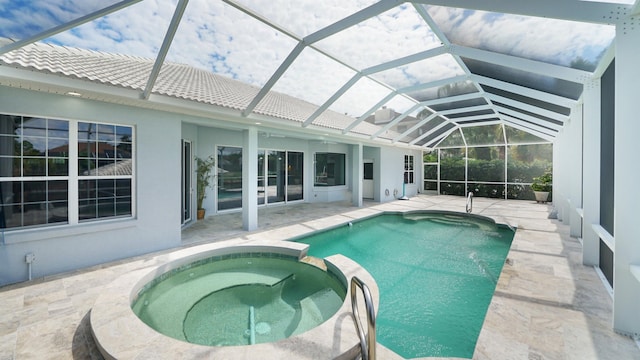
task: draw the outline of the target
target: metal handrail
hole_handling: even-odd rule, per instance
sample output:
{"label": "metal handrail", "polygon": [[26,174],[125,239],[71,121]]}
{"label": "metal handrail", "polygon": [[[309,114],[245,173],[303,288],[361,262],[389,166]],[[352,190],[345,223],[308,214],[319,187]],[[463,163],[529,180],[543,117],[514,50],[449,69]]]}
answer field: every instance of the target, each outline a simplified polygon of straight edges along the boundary
{"label": "metal handrail", "polygon": [[471,213],[472,212],[473,202],[473,192],[469,192],[467,198],[466,207],[466,211],[467,213]]}
{"label": "metal handrail", "polygon": [[[352,314],[360,342],[362,355],[362,360],[375,360],[376,341],[375,322],[375,312],[371,294],[368,287],[358,278],[354,276],[351,280],[350,290],[351,294]],[[356,286],[362,290],[367,313],[368,333],[366,337],[365,336],[359,316],[357,301]]]}

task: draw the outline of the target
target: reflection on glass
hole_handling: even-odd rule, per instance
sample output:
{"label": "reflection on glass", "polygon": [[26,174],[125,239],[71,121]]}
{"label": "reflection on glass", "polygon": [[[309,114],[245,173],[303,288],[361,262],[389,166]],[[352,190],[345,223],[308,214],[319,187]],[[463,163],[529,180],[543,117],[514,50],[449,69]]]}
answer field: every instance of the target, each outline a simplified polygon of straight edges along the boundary
{"label": "reflection on glass", "polygon": [[123,216],[132,216],[132,202],[131,198],[132,188],[132,179],[110,179],[83,179],[78,181],[79,201],[79,219],[81,222],[95,220],[101,218]]}
{"label": "reflection on glass", "polygon": [[323,187],[328,186],[338,186],[345,185],[345,171],[346,173],[345,164],[345,154],[333,153],[315,153],[315,177],[314,186],[319,186]]}
{"label": "reflection on glass", "polygon": [[287,152],[287,201],[302,200],[303,198],[303,152]]}
{"label": "reflection on glass", "polygon": [[217,156],[218,172],[217,176],[218,182],[218,189],[217,193],[218,197],[218,210],[224,210],[237,208],[241,208],[242,204],[242,148],[234,147],[222,147],[217,147]]}
{"label": "reflection on glass", "polygon": [[133,133],[132,127],[80,122],[78,125],[78,174],[82,176],[103,176],[132,175],[133,171],[132,155]]}
{"label": "reflection on glass", "polygon": [[265,174],[266,166],[265,168],[266,159],[266,155],[265,150],[258,150],[258,159],[257,163],[258,167],[257,174],[257,202],[259,206],[265,203],[265,195],[266,185],[265,181],[266,177]]}
{"label": "reflection on glass", "polygon": [[68,222],[68,183],[65,179],[60,181],[12,181],[0,183],[0,189],[3,203],[0,207],[0,228],[14,228]]}
{"label": "reflection on glass", "polygon": [[267,169],[267,199],[268,203],[284,202],[286,199],[286,190],[285,192],[286,184],[286,152],[282,151],[267,151],[268,158]]}
{"label": "reflection on glass", "polygon": [[488,182],[504,182],[505,178],[505,146],[493,146],[491,147],[470,147],[467,149],[468,155],[468,165],[467,172],[469,181]]}

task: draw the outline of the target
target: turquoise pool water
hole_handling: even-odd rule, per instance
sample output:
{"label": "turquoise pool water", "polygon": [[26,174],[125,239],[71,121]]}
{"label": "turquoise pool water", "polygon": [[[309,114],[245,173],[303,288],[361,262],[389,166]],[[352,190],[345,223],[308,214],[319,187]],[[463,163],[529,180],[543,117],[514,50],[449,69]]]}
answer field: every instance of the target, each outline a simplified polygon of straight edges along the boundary
{"label": "turquoise pool water", "polygon": [[320,258],[339,253],[353,259],[373,275],[380,289],[380,302],[377,319],[377,341],[406,358],[425,357],[454,357],[471,358],[500,273],[515,233],[507,227],[497,226],[492,222],[476,217],[452,213],[416,213],[404,215],[392,215],[386,214],[297,240],[310,245],[309,254]]}
{"label": "turquoise pool water", "polygon": [[172,271],[153,281],[142,289],[131,307],[141,320],[157,331],[173,338],[196,344],[216,346],[249,345],[275,341],[307,331],[328,319],[342,306],[346,292],[344,282],[330,273],[291,257],[265,253],[242,253],[216,258],[207,258]]}

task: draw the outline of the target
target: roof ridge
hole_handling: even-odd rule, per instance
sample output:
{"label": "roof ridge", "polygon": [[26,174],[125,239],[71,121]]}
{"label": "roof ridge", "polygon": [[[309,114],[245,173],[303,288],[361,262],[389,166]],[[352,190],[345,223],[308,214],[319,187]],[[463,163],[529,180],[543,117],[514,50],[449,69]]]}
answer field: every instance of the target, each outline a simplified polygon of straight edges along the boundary
{"label": "roof ridge", "polygon": [[[138,90],[143,89],[155,60],[136,55],[122,54],[42,42],[36,42],[0,55],[0,65],[17,66],[102,84]],[[260,91],[261,87],[188,64],[165,61],[153,89],[154,93],[172,97],[240,110],[244,110]],[[254,109],[255,113],[298,122],[304,122],[320,106],[281,92],[270,90]],[[314,121],[314,125],[331,128],[342,129],[351,124],[355,118],[328,109]],[[361,123],[357,127],[369,135],[375,133],[380,127]]]}

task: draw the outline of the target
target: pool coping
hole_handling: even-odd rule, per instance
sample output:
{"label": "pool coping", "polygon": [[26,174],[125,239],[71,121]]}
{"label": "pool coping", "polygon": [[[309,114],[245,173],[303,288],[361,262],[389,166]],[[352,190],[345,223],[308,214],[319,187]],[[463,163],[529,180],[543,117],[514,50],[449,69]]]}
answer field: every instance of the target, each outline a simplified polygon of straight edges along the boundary
{"label": "pool coping", "polygon": [[278,252],[303,258],[306,254],[309,245],[283,240],[242,240],[235,239],[181,249],[162,256],[163,263],[157,266],[141,269],[122,275],[105,287],[104,292],[97,299],[91,311],[90,318],[91,332],[102,355],[107,359],[161,358],[167,354],[174,354],[176,358],[216,357],[225,358],[246,358],[258,356],[266,358],[283,358],[316,359],[320,358],[353,359],[360,353],[360,344],[353,321],[348,282],[355,275],[364,281],[370,289],[374,303],[374,308],[378,310],[379,298],[379,291],[374,279],[366,270],[352,260],[342,255],[334,255],[324,259],[341,271],[347,282],[347,292],[344,303],[332,317],[318,326],[304,333],[275,342],[254,345],[217,347],[192,344],[168,337],[155,331],[139,319],[131,308],[132,300],[144,284],[163,273],[203,258],[239,252]]}

